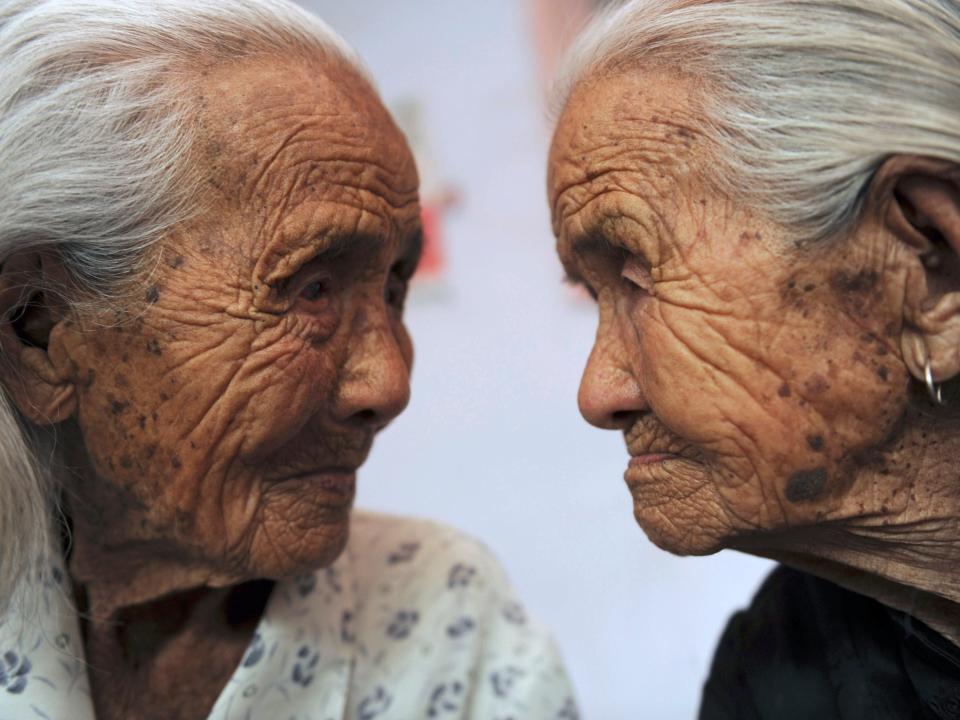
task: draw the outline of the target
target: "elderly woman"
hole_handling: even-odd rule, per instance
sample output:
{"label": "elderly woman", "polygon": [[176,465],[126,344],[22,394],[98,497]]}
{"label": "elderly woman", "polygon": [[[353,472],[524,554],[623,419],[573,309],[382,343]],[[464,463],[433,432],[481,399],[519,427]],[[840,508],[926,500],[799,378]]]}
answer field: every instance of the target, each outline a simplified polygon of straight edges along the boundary
{"label": "elderly woman", "polygon": [[729,547],[782,561],[745,612],[733,618],[721,642],[703,699],[702,718],[955,718],[960,706],[960,402],[954,381],[960,372],[960,6],[952,0],[640,0],[621,5],[595,22],[572,53],[549,163],[549,194],[560,257],[571,278],[587,286],[599,305],[599,331],[579,389],[580,412],[594,425],[624,432],[630,459],[625,475],[637,521],[654,544],[677,554],[707,554]]}
{"label": "elderly woman", "polygon": [[434,524],[351,512],[356,474],[375,437],[407,404],[412,349],[402,318],[404,297],[421,248],[416,173],[409,149],[349,49],[325,25],[284,0],[5,0],[0,3],[0,425],[0,597],[6,610],[0,630],[0,717],[110,719],[277,718],[575,718],[564,672],[545,634],[525,619],[495,563],[477,543]]}

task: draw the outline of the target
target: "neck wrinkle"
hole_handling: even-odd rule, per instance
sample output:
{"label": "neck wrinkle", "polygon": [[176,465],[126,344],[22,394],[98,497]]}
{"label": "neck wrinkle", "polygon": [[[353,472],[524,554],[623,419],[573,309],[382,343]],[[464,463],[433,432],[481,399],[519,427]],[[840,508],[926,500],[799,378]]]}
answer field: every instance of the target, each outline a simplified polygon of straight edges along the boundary
{"label": "neck wrinkle", "polygon": [[949,547],[958,556],[960,545],[956,540],[938,543],[934,553],[929,553],[922,542],[913,544],[872,538],[865,542],[863,537],[846,529],[812,527],[781,534],[775,537],[757,538],[737,543],[736,549],[775,561],[822,578],[853,592],[870,597],[882,604],[912,615],[960,647],[960,574],[955,565],[942,557]]}

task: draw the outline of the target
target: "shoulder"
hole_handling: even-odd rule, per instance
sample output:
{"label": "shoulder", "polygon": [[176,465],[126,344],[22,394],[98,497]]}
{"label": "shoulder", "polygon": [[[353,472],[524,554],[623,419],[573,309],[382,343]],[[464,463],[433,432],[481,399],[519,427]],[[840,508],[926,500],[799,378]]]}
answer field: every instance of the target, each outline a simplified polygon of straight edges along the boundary
{"label": "shoulder", "polygon": [[879,607],[874,601],[809,574],[781,566],[771,573],[758,590],[748,608],[733,615],[720,638],[704,690],[700,720],[718,720],[722,718],[776,718],[837,717],[837,670],[842,665],[859,666],[861,648],[856,647],[860,626],[873,624]]}

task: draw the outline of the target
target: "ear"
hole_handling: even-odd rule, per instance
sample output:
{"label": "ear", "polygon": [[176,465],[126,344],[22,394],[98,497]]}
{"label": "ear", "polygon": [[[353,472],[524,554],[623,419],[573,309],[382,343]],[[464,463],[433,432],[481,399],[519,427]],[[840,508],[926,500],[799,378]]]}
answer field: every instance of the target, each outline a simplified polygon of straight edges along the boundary
{"label": "ear", "polygon": [[909,263],[904,289],[904,330],[901,341],[904,358],[913,376],[922,380],[928,359],[935,381],[940,382],[960,374],[960,166],[949,161],[913,156],[894,156],[886,161],[875,174],[868,201],[881,211],[881,219],[885,226],[915,259]]}
{"label": "ear", "polygon": [[0,266],[0,381],[15,405],[24,416],[37,425],[48,425],[63,421],[76,411],[75,386],[61,367],[51,357],[51,341],[62,327],[64,305],[58,301],[55,289],[62,281],[59,264],[49,253],[26,252],[8,256]]}

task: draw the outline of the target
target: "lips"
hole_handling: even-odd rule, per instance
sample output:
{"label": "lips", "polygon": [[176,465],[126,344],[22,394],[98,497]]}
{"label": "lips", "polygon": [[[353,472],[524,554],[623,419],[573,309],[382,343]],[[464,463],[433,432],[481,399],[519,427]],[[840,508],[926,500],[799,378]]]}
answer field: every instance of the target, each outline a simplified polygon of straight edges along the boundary
{"label": "lips", "polygon": [[631,457],[629,464],[630,468],[640,467],[657,463],[678,457],[677,455],[670,453],[643,453]]}
{"label": "lips", "polygon": [[324,499],[331,504],[340,505],[349,505],[353,502],[356,491],[356,470],[336,468],[334,469],[324,469],[302,473],[279,480],[281,484],[293,483],[304,484],[311,492],[325,495]]}

